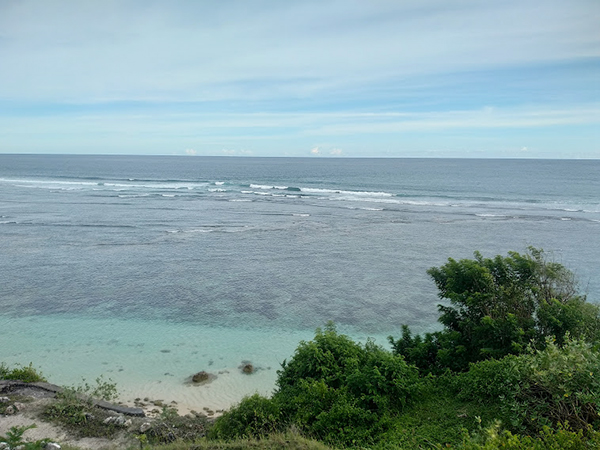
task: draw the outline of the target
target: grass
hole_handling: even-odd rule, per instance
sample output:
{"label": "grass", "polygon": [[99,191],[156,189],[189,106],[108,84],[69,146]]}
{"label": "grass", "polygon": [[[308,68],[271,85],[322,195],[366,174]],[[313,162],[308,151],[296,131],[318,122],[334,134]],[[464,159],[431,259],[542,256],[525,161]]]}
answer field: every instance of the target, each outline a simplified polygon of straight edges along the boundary
{"label": "grass", "polygon": [[479,403],[461,401],[448,389],[432,385],[425,389],[421,398],[394,420],[394,424],[391,430],[381,436],[380,441],[374,448],[382,450],[387,449],[422,449],[443,448],[447,445],[455,446],[460,445],[464,438],[466,430],[474,431],[480,428],[482,424],[492,424],[497,412],[494,408],[483,406]]}
{"label": "grass", "polygon": [[43,382],[47,381],[39,369],[34,368],[31,362],[28,366],[25,366],[18,364],[12,369],[8,367],[5,363],[0,363],[0,380],[16,380],[29,383],[32,382]]}
{"label": "grass", "polygon": [[285,433],[273,433],[263,439],[241,439],[227,442],[214,440],[203,439],[197,440],[192,443],[188,442],[178,442],[162,445],[157,445],[144,448],[151,448],[157,450],[261,450],[278,450],[282,449],[293,450],[331,450],[331,448],[317,441],[306,438],[293,431],[289,431]]}

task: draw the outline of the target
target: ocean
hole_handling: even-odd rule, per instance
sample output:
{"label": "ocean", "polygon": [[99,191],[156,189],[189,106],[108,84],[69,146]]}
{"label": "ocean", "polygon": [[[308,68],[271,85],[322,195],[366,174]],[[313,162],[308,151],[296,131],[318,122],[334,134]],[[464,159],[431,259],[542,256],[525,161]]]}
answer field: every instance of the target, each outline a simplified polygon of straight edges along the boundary
{"label": "ocean", "polygon": [[[347,159],[150,156],[0,155],[0,360],[10,364],[31,362],[56,384],[76,384],[103,375],[116,381],[125,401],[145,397],[177,401],[182,409],[226,408],[248,394],[273,392],[279,363],[291,357],[299,341],[311,339],[316,328],[334,320],[339,330],[362,342],[369,338],[386,347],[388,335],[398,336],[403,323],[419,332],[437,330],[437,291],[425,271],[451,258],[470,258],[476,249],[486,256],[526,251],[527,245],[545,249],[549,257],[574,270],[589,301],[600,302],[600,160]],[[188,386],[186,378],[202,369],[217,375],[215,382],[202,386]],[[251,361],[258,371],[251,375],[241,374],[241,361]]]}

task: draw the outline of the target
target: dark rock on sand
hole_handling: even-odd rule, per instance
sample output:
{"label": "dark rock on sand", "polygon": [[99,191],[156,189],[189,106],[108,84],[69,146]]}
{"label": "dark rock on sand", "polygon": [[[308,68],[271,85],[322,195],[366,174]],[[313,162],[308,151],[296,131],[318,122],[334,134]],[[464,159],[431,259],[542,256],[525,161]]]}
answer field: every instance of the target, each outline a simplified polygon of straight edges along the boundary
{"label": "dark rock on sand", "polygon": [[192,381],[196,383],[198,383],[206,381],[209,379],[209,375],[208,373],[204,371],[200,371],[192,376]]}
{"label": "dark rock on sand", "polygon": [[250,374],[254,373],[255,369],[253,365],[250,363],[246,363],[241,366],[241,369],[244,374]]}
{"label": "dark rock on sand", "polygon": [[201,371],[193,375],[188,379],[188,383],[197,384],[202,384],[210,382],[217,378],[216,375],[209,373],[205,371]]}

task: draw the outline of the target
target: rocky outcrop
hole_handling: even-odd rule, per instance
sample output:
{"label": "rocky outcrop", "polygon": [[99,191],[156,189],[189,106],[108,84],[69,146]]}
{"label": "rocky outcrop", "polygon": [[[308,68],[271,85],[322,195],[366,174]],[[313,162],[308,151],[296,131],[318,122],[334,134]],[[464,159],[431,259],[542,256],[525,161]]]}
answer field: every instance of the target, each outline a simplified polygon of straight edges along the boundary
{"label": "rocky outcrop", "polygon": [[192,382],[197,383],[204,382],[209,380],[209,375],[208,373],[204,371],[200,371],[192,376]]}
{"label": "rocky outcrop", "polygon": [[244,360],[239,367],[240,370],[245,374],[252,374],[257,370],[254,366],[250,361]]}
{"label": "rocky outcrop", "polygon": [[200,385],[205,384],[211,382],[215,379],[217,378],[217,376],[211,373],[204,371],[200,371],[193,375],[187,379],[186,383],[196,385]]}

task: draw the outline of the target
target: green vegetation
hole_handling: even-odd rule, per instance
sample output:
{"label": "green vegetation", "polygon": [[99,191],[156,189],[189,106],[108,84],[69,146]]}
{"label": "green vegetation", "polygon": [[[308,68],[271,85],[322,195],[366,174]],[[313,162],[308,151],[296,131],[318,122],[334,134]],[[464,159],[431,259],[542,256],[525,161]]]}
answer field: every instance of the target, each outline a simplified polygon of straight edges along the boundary
{"label": "green vegetation", "polygon": [[43,376],[41,372],[33,367],[32,362],[27,366],[17,365],[12,369],[8,367],[5,363],[0,363],[0,380],[18,380],[24,382],[45,382],[46,380]]}
{"label": "green vegetation", "polygon": [[294,427],[305,435],[335,447],[403,448],[520,449],[597,448],[600,438],[600,354],[598,350],[600,331],[600,309],[578,294],[573,274],[560,264],[547,260],[542,250],[530,248],[524,256],[513,251],[506,257],[484,258],[477,252],[473,260],[449,260],[447,264],[428,271],[438,288],[440,297],[448,303],[439,306],[442,331],[415,337],[405,325],[400,339],[389,338],[393,348],[391,352],[368,342],[363,346],[337,333],[333,324],[317,332],[313,341],[301,343],[291,361],[284,362],[278,374],[277,389],[271,398],[252,395],[217,420],[208,436],[226,441],[253,437],[260,438]]}
{"label": "green vegetation", "polygon": [[177,442],[192,442],[205,436],[209,424],[207,418],[189,415],[179,416],[176,409],[165,406],[157,420],[153,421],[150,428],[143,433],[136,436],[142,448],[144,444],[167,444]]}
{"label": "green vegetation", "polygon": [[566,423],[574,430],[587,430],[590,425],[599,422],[600,359],[597,351],[592,350],[591,345],[581,341],[568,341],[561,348],[549,339],[545,350],[531,350],[526,354],[518,356],[509,356],[499,360],[491,360],[473,364],[467,373],[460,374],[455,377],[457,391],[462,398],[497,403],[501,418],[515,430],[538,434],[546,426],[559,426]]}
{"label": "green vegetation", "polygon": [[470,363],[492,358],[501,358],[507,355],[523,353],[530,344],[543,349],[547,337],[553,336],[560,345],[568,333],[572,339],[581,339],[591,342],[598,342],[600,337],[600,307],[585,302],[585,297],[577,295],[574,275],[562,265],[546,259],[543,251],[530,247],[526,255],[510,252],[508,257],[483,258],[477,251],[473,260],[466,259],[458,261],[451,259],[440,268],[432,268],[428,272],[438,287],[440,298],[448,300],[451,305],[438,305],[443,331],[413,337],[408,326],[403,326],[401,339],[389,338],[396,354],[404,356],[407,362],[414,364],[424,373],[440,374],[449,369],[453,371],[467,371]]}
{"label": "green vegetation", "polygon": [[84,380],[82,385],[75,387],[64,387],[62,391],[56,395],[56,401],[48,405],[44,413],[45,419],[61,425],[78,436],[85,437],[112,437],[121,429],[116,425],[103,423],[109,414],[93,406],[95,399],[110,401],[117,398],[116,384],[109,380],[107,381],[100,377],[91,385]]}
{"label": "green vegetation", "polygon": [[35,424],[27,426],[12,426],[5,436],[0,436],[0,442],[5,442],[8,446],[7,450],[10,450],[18,448],[22,450],[42,450],[50,440],[46,439],[38,440],[34,442],[27,442],[23,440],[23,435],[28,429],[36,428]]}
{"label": "green vegetation", "polygon": [[[323,450],[329,448],[496,450],[494,449],[579,450],[600,448],[600,309],[578,294],[573,274],[561,265],[547,260],[542,251],[532,248],[524,255],[512,252],[506,257],[484,258],[477,252],[473,260],[449,261],[446,265],[428,270],[446,303],[439,306],[442,331],[413,336],[409,328],[404,325],[400,339],[390,338],[391,352],[369,341],[362,345],[337,332],[333,323],[317,330],[313,341],[301,342],[290,361],[284,361],[278,373],[277,388],[270,398],[254,394],[213,422],[193,416],[179,417],[174,409],[166,408],[145,432],[137,435],[139,447],[169,450],[188,449],[269,449],[282,448]],[[98,379],[95,386],[67,389],[47,411],[48,418],[108,437],[112,431],[90,412],[89,396],[110,399],[116,394],[114,385]],[[1,365],[0,374],[13,373]]]}
{"label": "green vegetation", "polygon": [[191,442],[180,441],[169,444],[151,447],[155,449],[168,450],[246,450],[250,449],[257,450],[330,450],[331,448],[320,442],[303,437],[299,433],[292,430],[284,433],[273,433],[261,438],[251,438],[226,441],[211,439],[201,439]]}
{"label": "green vegetation", "polygon": [[283,430],[293,425],[303,433],[329,444],[342,445],[370,445],[393,425],[392,418],[415,399],[421,388],[417,369],[407,365],[402,358],[369,342],[363,345],[354,342],[346,336],[338,334],[330,323],[324,330],[318,330],[313,341],[301,342],[290,362],[284,362],[278,374],[278,389],[270,399],[255,395],[247,398],[217,421],[211,432],[211,436],[223,439],[238,437],[254,437]]}

